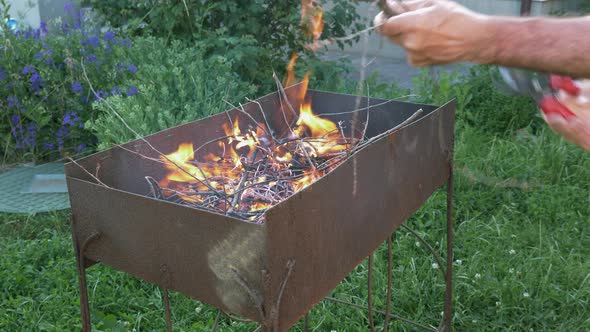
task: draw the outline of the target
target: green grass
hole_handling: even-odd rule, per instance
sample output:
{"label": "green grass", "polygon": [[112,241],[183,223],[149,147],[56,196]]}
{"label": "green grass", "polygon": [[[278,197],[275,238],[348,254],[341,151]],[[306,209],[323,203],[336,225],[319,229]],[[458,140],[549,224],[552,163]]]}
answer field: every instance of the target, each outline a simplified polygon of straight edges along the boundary
{"label": "green grass", "polygon": [[[564,142],[546,129],[535,136],[522,132],[511,138],[500,139],[491,137],[467,127],[457,134],[455,191],[454,326],[457,331],[590,331],[590,198],[590,155]],[[78,286],[67,212],[29,216],[2,214],[0,220],[0,331],[67,331],[80,329]],[[111,331],[148,331],[165,330],[161,292],[152,285],[98,264],[87,271],[94,330]],[[441,316],[444,284],[438,269],[433,268],[433,259],[408,231],[400,230],[394,235],[394,282],[393,305],[397,314],[436,326]],[[317,331],[367,331],[368,319],[365,312],[324,301],[310,311],[310,326]],[[440,250],[445,250],[445,192],[443,187],[407,223]],[[181,294],[171,293],[173,324],[176,331],[208,331],[212,325],[217,311]],[[366,262],[359,266],[332,292],[332,296],[366,305]],[[385,309],[386,248],[382,245],[375,254],[375,307]],[[256,325],[222,320],[221,331],[252,331]],[[393,330],[415,330],[403,323],[392,322]],[[375,316],[379,331],[384,323],[381,316]],[[302,331],[301,322],[292,329]]]}

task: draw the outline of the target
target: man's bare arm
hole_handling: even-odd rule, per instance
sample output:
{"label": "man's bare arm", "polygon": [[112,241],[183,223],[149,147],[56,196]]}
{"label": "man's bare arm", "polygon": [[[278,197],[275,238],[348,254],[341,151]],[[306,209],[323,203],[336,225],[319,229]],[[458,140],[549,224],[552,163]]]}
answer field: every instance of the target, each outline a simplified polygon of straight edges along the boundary
{"label": "man's bare arm", "polygon": [[517,18],[482,15],[450,1],[440,0],[405,0],[403,6],[396,1],[388,0],[388,6],[399,15],[388,18],[381,14],[376,17],[375,22],[380,32],[402,46],[407,50],[409,62],[416,66],[423,66],[467,61],[517,67],[578,77],[590,77],[590,17],[572,18]]}
{"label": "man's bare arm", "polygon": [[[474,59],[476,63],[492,63],[505,66],[517,67],[577,77],[590,77],[590,17],[572,18],[527,18],[487,17],[485,21],[490,32],[494,37],[490,46],[480,45],[480,48],[493,47],[492,59]],[[490,54],[489,52],[482,52],[481,55]]]}

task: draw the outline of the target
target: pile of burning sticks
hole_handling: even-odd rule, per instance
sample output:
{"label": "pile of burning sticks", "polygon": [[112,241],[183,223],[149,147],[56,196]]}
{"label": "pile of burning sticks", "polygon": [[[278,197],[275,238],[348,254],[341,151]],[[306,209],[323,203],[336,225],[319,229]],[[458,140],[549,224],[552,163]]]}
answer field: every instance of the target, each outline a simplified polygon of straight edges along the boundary
{"label": "pile of burning sticks", "polygon": [[[366,128],[366,122],[361,126],[355,126],[352,121],[336,123],[328,119],[315,115],[311,108],[311,100],[305,97],[307,82],[305,79],[302,97],[305,99],[297,113],[289,103],[272,113],[278,116],[276,112],[293,112],[293,121],[289,122],[283,113],[286,130],[282,128],[282,137],[277,137],[278,130],[273,130],[267,120],[264,110],[259,106],[264,119],[263,123],[258,122],[240,106],[241,123],[238,117],[231,119],[228,115],[228,121],[223,127],[225,135],[196,147],[191,143],[182,143],[174,153],[160,156],[160,160],[169,172],[163,179],[157,180],[151,177],[146,177],[151,187],[151,194],[157,198],[246,220],[262,223],[265,211],[299,191],[332,170],[363,145]],[[195,157],[201,150],[217,152],[208,152],[197,161]]]}

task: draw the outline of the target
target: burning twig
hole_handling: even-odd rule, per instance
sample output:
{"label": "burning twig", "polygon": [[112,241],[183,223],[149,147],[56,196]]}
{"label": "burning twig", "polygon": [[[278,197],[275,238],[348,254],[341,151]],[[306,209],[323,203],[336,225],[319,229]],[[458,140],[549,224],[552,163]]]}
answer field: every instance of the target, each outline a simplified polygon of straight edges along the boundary
{"label": "burning twig", "polygon": [[144,177],[147,181],[150,187],[150,195],[153,197],[157,199],[162,199],[163,197],[159,183],[153,178],[149,176]]}
{"label": "burning twig", "polygon": [[274,136],[272,128],[269,123],[267,119],[264,111],[260,103],[261,102],[255,101],[257,100],[252,100],[246,97],[246,101],[247,100],[250,102],[257,104],[267,127],[270,135],[273,140],[273,141],[277,142],[277,140]]}
{"label": "burning twig", "polygon": [[[224,99],[223,101],[227,104],[233,108],[234,108],[243,114],[245,114],[254,124],[254,125],[262,130],[268,135],[272,137],[263,126],[259,124],[257,120],[251,115],[247,112],[245,111],[241,103],[239,108],[232,104],[228,101]],[[232,124],[233,126],[233,121]]]}

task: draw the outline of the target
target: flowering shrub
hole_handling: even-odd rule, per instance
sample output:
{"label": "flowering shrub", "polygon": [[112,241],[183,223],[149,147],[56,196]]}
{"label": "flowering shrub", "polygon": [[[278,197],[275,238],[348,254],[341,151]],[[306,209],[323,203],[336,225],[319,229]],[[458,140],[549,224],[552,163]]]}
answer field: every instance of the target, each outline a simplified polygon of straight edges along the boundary
{"label": "flowering shrub", "polygon": [[[130,127],[143,136],[190,121],[223,111],[229,108],[225,101],[234,103],[243,102],[245,96],[254,97],[255,88],[243,82],[231,69],[231,66],[224,57],[205,57],[201,48],[193,45],[189,46],[179,41],[174,41],[168,44],[161,38],[143,37],[135,40],[131,50],[130,57],[134,63],[141,63],[142,70],[129,81],[134,85],[122,95],[113,93],[103,103],[93,103],[98,118],[86,122],[86,128],[93,131],[99,142],[99,149],[107,148],[111,145],[122,143],[136,138],[133,134],[113,112],[113,108]],[[131,95],[138,92],[135,86],[142,92],[134,98],[127,98],[123,95]]]}
{"label": "flowering shrub", "polygon": [[[3,161],[48,160],[66,154],[77,154],[88,150],[97,143],[93,134],[84,128],[84,123],[96,117],[91,104],[101,98],[113,95],[132,97],[138,94],[138,88],[127,83],[138,71],[136,64],[126,60],[131,46],[130,39],[110,31],[101,31],[89,15],[74,9],[73,4],[65,4],[63,20],[50,25],[43,23],[36,29],[26,29],[10,33],[5,25],[0,29],[2,36],[0,43],[0,148],[3,154]],[[4,0],[0,0],[0,13],[7,13],[8,6]],[[88,80],[92,83],[95,93],[90,88]],[[4,17],[0,17],[0,22],[4,22]]]}

